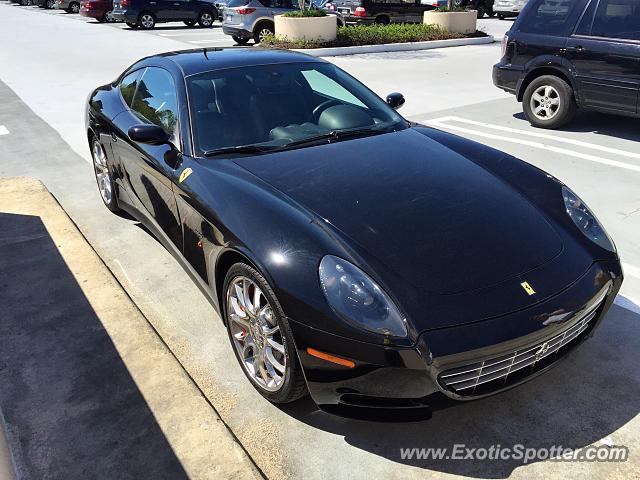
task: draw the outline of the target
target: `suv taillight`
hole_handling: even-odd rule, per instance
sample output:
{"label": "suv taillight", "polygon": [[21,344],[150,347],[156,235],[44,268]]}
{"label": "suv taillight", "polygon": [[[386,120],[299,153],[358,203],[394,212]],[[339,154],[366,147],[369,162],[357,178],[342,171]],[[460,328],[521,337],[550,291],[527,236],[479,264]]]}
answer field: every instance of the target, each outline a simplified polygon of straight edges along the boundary
{"label": "suv taillight", "polygon": [[130,0],[122,0],[120,5],[122,6],[120,7],[126,7],[130,6]]}
{"label": "suv taillight", "polygon": [[251,14],[252,13],[256,11],[256,8],[246,7],[242,7],[240,8],[236,8],[235,10],[238,14],[243,15]]}
{"label": "suv taillight", "polygon": [[336,5],[335,5],[331,3],[327,3],[326,2],[325,7],[328,11],[336,11],[337,9]]}
{"label": "suv taillight", "polygon": [[364,17],[366,16],[366,12],[365,8],[361,7],[357,7],[354,12],[354,16],[359,17]]}
{"label": "suv taillight", "polygon": [[501,47],[501,54],[502,58],[504,58],[507,52],[508,40],[509,40],[508,35],[505,34],[502,40]]}

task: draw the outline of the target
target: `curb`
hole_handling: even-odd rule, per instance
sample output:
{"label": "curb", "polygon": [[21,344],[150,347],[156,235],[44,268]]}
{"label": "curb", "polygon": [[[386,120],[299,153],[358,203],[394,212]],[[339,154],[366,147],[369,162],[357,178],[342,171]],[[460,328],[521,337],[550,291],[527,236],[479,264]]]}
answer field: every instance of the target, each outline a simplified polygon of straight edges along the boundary
{"label": "curb", "polygon": [[420,42],[413,42],[373,45],[369,45],[345,47],[334,47],[310,49],[291,49],[294,51],[317,57],[351,55],[371,53],[391,52],[400,51],[413,51],[449,47],[470,45],[489,44],[494,42],[494,37],[490,35],[486,37],[464,38],[458,39],[440,40]]}

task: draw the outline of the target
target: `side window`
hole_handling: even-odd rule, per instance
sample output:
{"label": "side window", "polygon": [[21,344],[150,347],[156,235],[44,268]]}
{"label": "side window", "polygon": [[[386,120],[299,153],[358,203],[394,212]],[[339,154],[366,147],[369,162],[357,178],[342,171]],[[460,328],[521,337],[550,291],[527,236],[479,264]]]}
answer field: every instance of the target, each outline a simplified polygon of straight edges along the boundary
{"label": "side window", "polygon": [[138,70],[134,72],[129,74],[122,79],[120,83],[120,91],[123,98],[125,102],[130,107],[137,87],[137,82],[142,70]]}
{"label": "side window", "polygon": [[132,103],[131,108],[138,117],[143,121],[161,126],[169,135],[174,133],[178,118],[176,90],[172,76],[165,70],[160,68],[148,67],[144,72],[139,82],[138,88]]}
{"label": "side window", "polygon": [[307,70],[302,72],[302,74],[313,91],[322,95],[333,98],[362,107],[366,106],[362,103],[356,97],[343,87],[333,80],[316,70]]}
{"label": "side window", "polygon": [[[283,8],[292,9],[294,8],[293,1],[291,0],[262,0],[262,1],[267,7],[274,8]],[[296,4],[297,6],[297,1]]]}
{"label": "side window", "polygon": [[578,35],[591,35],[591,29],[593,22],[595,9],[598,4],[598,0],[592,0],[589,5],[582,18],[577,28],[575,33]]}
{"label": "side window", "polygon": [[575,24],[575,15],[576,9],[582,3],[581,0],[530,0],[533,4],[525,11],[526,13],[524,18],[519,19],[519,30],[525,33],[560,36],[567,35],[571,32]]}
{"label": "side window", "polygon": [[591,32],[592,36],[611,38],[640,40],[640,2],[637,0],[601,0],[596,11]]}

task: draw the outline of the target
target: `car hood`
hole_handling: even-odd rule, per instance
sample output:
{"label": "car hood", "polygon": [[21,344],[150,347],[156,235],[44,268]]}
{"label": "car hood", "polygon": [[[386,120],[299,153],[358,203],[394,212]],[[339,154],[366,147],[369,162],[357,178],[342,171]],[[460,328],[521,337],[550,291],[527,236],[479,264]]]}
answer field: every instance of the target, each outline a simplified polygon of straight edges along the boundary
{"label": "car hood", "polygon": [[485,288],[533,269],[556,257],[563,250],[562,240],[542,212],[510,185],[464,156],[412,129],[314,147],[238,159],[234,161],[331,224],[408,284],[421,291],[450,294]]}

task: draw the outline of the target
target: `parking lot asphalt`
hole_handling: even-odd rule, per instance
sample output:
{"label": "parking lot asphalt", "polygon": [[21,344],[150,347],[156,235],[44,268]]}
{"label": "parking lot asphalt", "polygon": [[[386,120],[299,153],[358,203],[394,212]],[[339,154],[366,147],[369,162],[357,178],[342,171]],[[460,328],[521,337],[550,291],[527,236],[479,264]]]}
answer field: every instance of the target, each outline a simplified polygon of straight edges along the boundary
{"label": "parking lot asphalt", "polygon": [[[251,388],[234,359],[222,325],[200,293],[165,250],[133,221],[111,216],[101,204],[86,156],[88,152],[82,130],[82,104],[90,87],[113,79],[120,66],[143,51],[168,50],[184,44],[169,38],[106,27],[96,34],[95,48],[77,48],[73,57],[60,52],[60,46],[11,39],[17,17],[5,15],[0,3],[0,40],[14,49],[0,48],[1,60],[15,68],[0,70],[0,76],[15,92],[0,84],[0,122],[10,133],[0,137],[0,176],[29,175],[42,179],[76,223],[266,476],[270,478],[408,479],[465,476],[476,478],[632,478],[640,474],[637,446],[640,442],[640,409],[639,333],[640,307],[622,297],[593,339],[547,374],[503,395],[437,412],[430,421],[410,424],[374,424],[325,415],[307,399],[281,409],[268,403]],[[460,131],[456,132],[501,148],[535,164],[543,165],[582,195],[611,231],[628,267],[624,291],[628,298],[640,298],[632,267],[640,265],[633,247],[639,233],[633,209],[638,208],[638,172],[509,140],[517,137],[634,165],[635,159],[619,152],[634,153],[633,121],[588,115],[578,119],[584,130],[568,130],[557,135],[618,151],[604,151],[495,129],[504,127],[527,131],[515,100],[491,86],[490,68],[500,52],[498,45],[398,54],[380,54],[351,58],[331,59],[382,94],[395,90],[403,91],[409,100],[402,113],[421,122],[437,120],[439,129],[456,127],[503,136],[496,138]],[[627,463],[571,463],[535,462],[525,465],[512,461],[401,460],[400,448],[504,445],[522,444],[535,448],[559,445],[575,449],[603,443],[630,446],[632,455]],[[75,34],[89,42],[88,24],[64,20],[57,15],[32,15],[39,28],[35,34],[44,36],[55,30],[59,43],[69,43]],[[33,91],[45,78],[55,95]],[[38,65],[38,53],[46,61]],[[610,201],[607,192],[615,192]]]}

